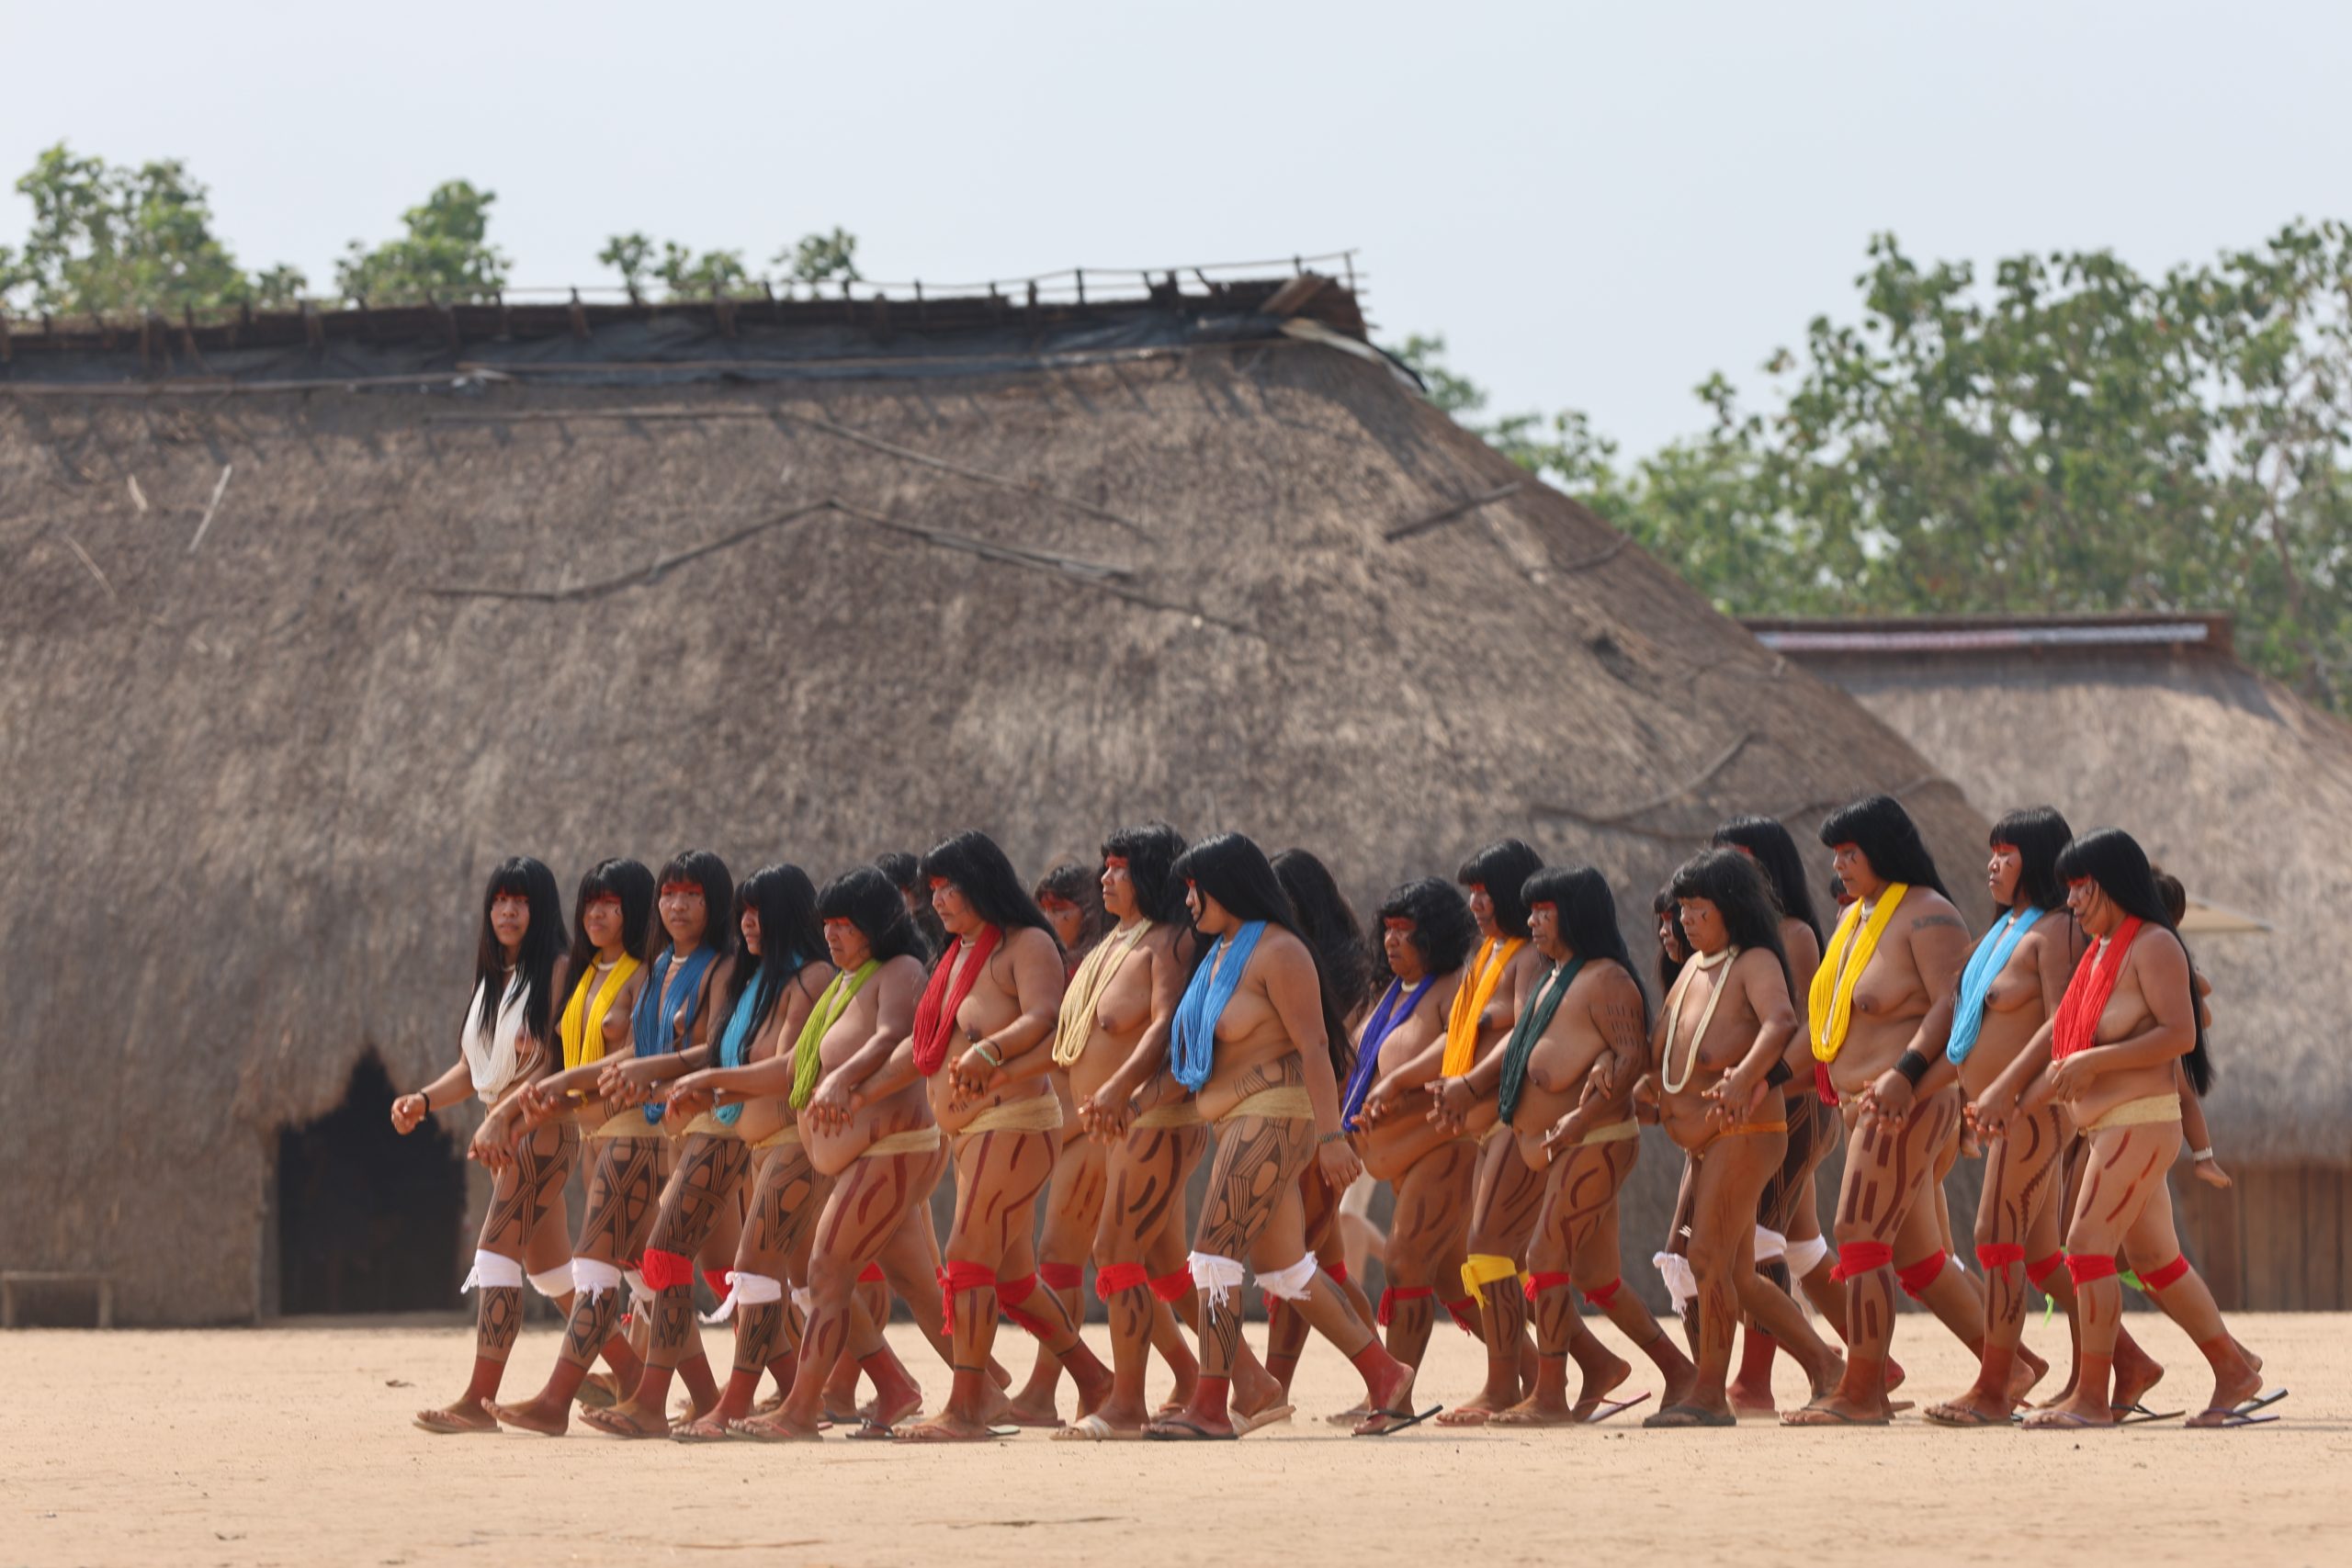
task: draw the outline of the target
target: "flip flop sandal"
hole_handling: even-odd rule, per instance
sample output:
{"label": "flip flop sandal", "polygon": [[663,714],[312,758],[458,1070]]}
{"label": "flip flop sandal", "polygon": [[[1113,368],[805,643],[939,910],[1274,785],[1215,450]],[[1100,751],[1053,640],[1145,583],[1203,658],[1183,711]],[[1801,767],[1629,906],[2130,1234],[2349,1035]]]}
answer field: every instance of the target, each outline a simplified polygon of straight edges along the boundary
{"label": "flip flop sandal", "polygon": [[592,1375],[582,1382],[574,1395],[574,1402],[583,1408],[594,1409],[609,1408],[618,1403],[618,1398],[611,1384],[601,1375]]}
{"label": "flip flop sandal", "polygon": [[1643,1421],[1643,1427],[1653,1429],[1685,1429],[1736,1427],[1738,1418],[1728,1412],[1718,1412],[1690,1404],[1677,1404],[1665,1407]]}
{"label": "flip flop sandal", "polygon": [[2112,1430],[2116,1425],[2098,1423],[2075,1412],[2057,1410],[2047,1410],[2037,1413],[2035,1417],[2021,1424],[2025,1431],[2052,1431]]}
{"label": "flip flop sandal", "polygon": [[1243,1437],[1266,1427],[1290,1421],[1295,1413],[1294,1406],[1287,1403],[1278,1403],[1261,1411],[1249,1415],[1235,1414],[1231,1418],[1237,1437]]}
{"label": "flip flop sandal", "polygon": [[[1883,1427],[1892,1425],[1890,1416],[1864,1417],[1850,1416],[1823,1404],[1810,1404],[1782,1418],[1782,1425],[1793,1427]],[[1801,1421],[1794,1417],[1807,1416],[1828,1418],[1824,1420]]]}
{"label": "flip flop sandal", "polygon": [[639,1426],[634,1418],[616,1407],[612,1410],[582,1412],[582,1424],[604,1435],[629,1440],[641,1440],[664,1438],[670,1435],[667,1429],[659,1430]]}
{"label": "flip flop sandal", "polygon": [[714,1431],[690,1424],[673,1427],[669,1435],[672,1441],[686,1444],[721,1443],[731,1440],[732,1435],[729,1426],[723,1426],[718,1430]]}
{"label": "flip flop sandal", "polygon": [[1440,1413],[1444,1407],[1440,1404],[1416,1414],[1408,1409],[1375,1408],[1367,1418],[1390,1421],[1395,1424],[1373,1430],[1358,1430],[1351,1435],[1361,1438],[1384,1438],[1395,1435],[1427,1421]]}
{"label": "flip flop sandal", "polygon": [[1590,1425],[1602,1423],[1650,1399],[1652,1395],[1648,1391],[1629,1399],[1619,1401],[1603,1400],[1595,1409],[1594,1413],[1585,1418],[1583,1424]]}
{"label": "flip flop sandal", "polygon": [[735,1421],[729,1424],[729,1435],[735,1439],[769,1444],[820,1441],[819,1438],[812,1436],[808,1437],[753,1425],[748,1421]]}
{"label": "flip flop sandal", "polygon": [[2209,1422],[2196,1429],[2233,1429],[2256,1425],[2268,1424],[2280,1419],[2277,1415],[2260,1416],[2255,1414],[2288,1397],[2290,1390],[2279,1388],[2254,1399],[2250,1399],[2232,1407],[2209,1407],[2199,1417],[2218,1415],[2224,1418],[2217,1422]]}
{"label": "flip flop sandal", "polygon": [[1139,1440],[1145,1436],[1141,1429],[1124,1429],[1114,1427],[1099,1415],[1088,1415],[1076,1423],[1052,1434],[1052,1441],[1111,1441]]}
{"label": "flip flop sandal", "polygon": [[1970,1407],[1951,1405],[1937,1405],[1925,1412],[1925,1419],[1931,1425],[1952,1429],[1969,1429],[2009,1427],[2017,1423],[2016,1416],[1994,1416]]}
{"label": "flip flop sandal", "polygon": [[844,1440],[869,1441],[894,1441],[899,1435],[896,1427],[861,1417],[854,1427],[843,1434]]}
{"label": "flip flop sandal", "polygon": [[2117,1417],[2117,1426],[2130,1426],[2173,1420],[2184,1415],[2184,1411],[2162,1412],[2152,1411],[2142,1403],[2129,1405],[2111,1405],[2111,1409]]}
{"label": "flip flop sandal", "polygon": [[494,1419],[489,1427],[478,1427],[453,1420],[436,1421],[428,1419],[428,1416],[439,1416],[439,1412],[419,1413],[413,1420],[413,1424],[420,1429],[435,1435],[478,1435],[497,1432],[500,1428]]}
{"label": "flip flop sandal", "polygon": [[1236,1440],[1238,1434],[1231,1432],[1214,1432],[1185,1417],[1176,1416],[1155,1421],[1143,1430],[1146,1439],[1162,1441],[1220,1441]]}

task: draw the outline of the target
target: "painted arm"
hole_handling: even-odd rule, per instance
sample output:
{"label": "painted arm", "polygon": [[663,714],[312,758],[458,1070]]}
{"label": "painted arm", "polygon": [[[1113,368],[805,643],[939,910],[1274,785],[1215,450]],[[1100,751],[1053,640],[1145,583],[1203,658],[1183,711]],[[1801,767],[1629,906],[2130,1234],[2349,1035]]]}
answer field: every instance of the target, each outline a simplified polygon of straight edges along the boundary
{"label": "painted arm", "polygon": [[1343,1135],[1340,1089],[1332,1064],[1322,1007],[1321,988],[1313,957],[1296,937],[1287,937],[1269,957],[1263,983],[1267,997],[1299,1056],[1318,1140],[1314,1157],[1323,1176],[1334,1192],[1344,1192],[1362,1170],[1362,1163]]}
{"label": "painted arm", "polygon": [[1747,1052],[1732,1070],[1702,1093],[1712,1103],[1710,1113],[1726,1122],[1743,1121],[1754,1114],[1770,1088],[1765,1077],[1774,1061],[1781,1056],[1795,1029],[1795,1018],[1781,966],[1768,950],[1758,949],[1743,953],[1735,961],[1732,976],[1741,985],[1743,997],[1758,1021],[1757,1033]]}

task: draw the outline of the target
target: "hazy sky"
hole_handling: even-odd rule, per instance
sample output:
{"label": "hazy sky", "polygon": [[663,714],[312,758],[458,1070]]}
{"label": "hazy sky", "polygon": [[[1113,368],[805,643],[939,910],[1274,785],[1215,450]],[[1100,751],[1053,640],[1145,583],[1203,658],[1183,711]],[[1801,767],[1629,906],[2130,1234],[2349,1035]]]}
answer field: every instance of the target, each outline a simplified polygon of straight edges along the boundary
{"label": "hazy sky", "polygon": [[[1359,247],[1380,333],[1436,332],[1504,408],[1578,406],[1636,449],[1697,424],[1690,387],[1718,367],[1752,384],[1757,363],[1823,310],[1848,315],[1867,236],[1891,228],[1917,255],[1990,258],[2025,249],[2110,246],[2149,269],[2261,239],[2294,215],[2351,217],[2352,126],[2342,74],[2352,55],[2352,6],[2305,4],[1536,4],[842,5],[409,4],[392,8],[99,3],[15,8],[0,111],[0,165],[11,177],[56,139],[118,162],[178,155],[211,187],[220,230],[247,267],[290,260],[322,288],[349,239],[384,237],[436,181],[462,175],[498,192],[492,230],[523,285],[611,282],[593,258],[606,234],[628,228],[764,260],[802,231],[840,223],[858,234],[870,276],[966,279],[1085,266],[1159,266]],[[19,239],[30,209],[0,197],[0,243]]]}

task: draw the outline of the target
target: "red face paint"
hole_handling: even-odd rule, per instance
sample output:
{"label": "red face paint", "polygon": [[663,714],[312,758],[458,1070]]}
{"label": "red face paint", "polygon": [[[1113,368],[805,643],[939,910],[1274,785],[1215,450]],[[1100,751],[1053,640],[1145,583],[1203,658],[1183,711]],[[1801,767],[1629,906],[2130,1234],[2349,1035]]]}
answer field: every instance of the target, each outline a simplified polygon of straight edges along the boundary
{"label": "red face paint", "polygon": [[929,879],[928,885],[931,891],[934,893],[952,886],[949,878],[935,876]]}
{"label": "red face paint", "polygon": [[672,882],[662,885],[660,891],[662,897],[665,899],[674,897],[689,897],[700,899],[705,897],[704,891],[699,885],[684,882]]}
{"label": "red face paint", "polygon": [[846,917],[824,918],[820,923],[823,928],[854,928],[854,921]]}
{"label": "red face paint", "polygon": [[1104,863],[1106,867],[1125,870],[1128,868],[1130,863],[1126,857],[1116,855],[1105,856]]}
{"label": "red face paint", "polygon": [[1538,910],[1550,911],[1556,915],[1557,908],[1555,903],[1545,901],[1532,904],[1529,907],[1531,913]]}
{"label": "red face paint", "polygon": [[1400,917],[1389,917],[1384,919],[1383,924],[1385,930],[1401,934],[1408,934],[1415,931],[1416,925],[1411,919]]}

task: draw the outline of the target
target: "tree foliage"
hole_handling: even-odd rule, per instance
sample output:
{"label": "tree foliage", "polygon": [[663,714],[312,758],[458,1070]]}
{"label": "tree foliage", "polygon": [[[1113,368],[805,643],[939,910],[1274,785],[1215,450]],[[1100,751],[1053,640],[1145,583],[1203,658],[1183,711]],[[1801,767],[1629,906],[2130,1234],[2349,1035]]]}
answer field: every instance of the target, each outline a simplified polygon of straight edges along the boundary
{"label": "tree foliage", "polygon": [[0,301],[42,312],[118,314],[152,309],[172,312],[243,302],[269,306],[298,296],[305,282],[300,273],[282,265],[248,278],[214,232],[208,192],[177,160],[153,161],[134,168],[76,154],[62,141],[41,152],[15,186],[33,206],[33,220],[22,249],[0,246]]}
{"label": "tree foliage", "polygon": [[458,178],[442,183],[422,205],[408,209],[401,218],[405,234],[370,248],[355,239],[336,268],[336,287],[343,297],[378,303],[420,301],[428,298],[444,303],[480,301],[494,298],[509,282],[509,260],[487,241],[488,211],[496,195]]}
{"label": "tree foliage", "polygon": [[[1467,422],[1509,455],[1589,501],[1729,611],[1748,615],[2224,609],[2235,615],[2244,655],[2326,705],[2352,704],[2352,229],[2332,222],[2288,227],[2261,246],[2147,278],[2105,251],[2003,260],[1985,290],[1966,263],[1917,264],[1888,235],[1871,243],[1857,321],[1813,321],[1800,350],[1770,360],[1773,410],[1749,412],[1720,374],[1698,389],[1710,415],[1705,430],[1629,464],[1577,413]],[[1433,395],[1475,415],[1485,399],[1466,381]]]}
{"label": "tree foliage", "polygon": [[625,286],[635,295],[658,279],[670,299],[704,299],[755,290],[771,281],[785,284],[860,279],[854,258],[856,237],[837,227],[829,233],[809,233],[777,254],[772,263],[781,270],[772,279],[750,271],[741,251],[715,250],[700,254],[673,241],[656,243],[641,231],[611,236],[596,259],[620,273]]}

